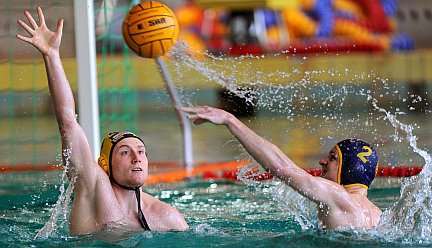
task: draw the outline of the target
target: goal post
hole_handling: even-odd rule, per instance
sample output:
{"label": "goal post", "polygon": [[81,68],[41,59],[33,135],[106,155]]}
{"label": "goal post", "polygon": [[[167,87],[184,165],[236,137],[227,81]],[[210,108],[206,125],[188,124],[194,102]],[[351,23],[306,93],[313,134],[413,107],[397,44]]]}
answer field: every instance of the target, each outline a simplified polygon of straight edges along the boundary
{"label": "goal post", "polygon": [[94,158],[97,159],[99,155],[100,143],[99,111],[98,100],[98,84],[97,79],[96,56],[95,31],[94,24],[94,13],[93,0],[87,0],[84,5],[82,0],[74,0],[74,11],[75,33],[76,50],[78,82],[77,88],[78,96],[79,121],[88,139]]}

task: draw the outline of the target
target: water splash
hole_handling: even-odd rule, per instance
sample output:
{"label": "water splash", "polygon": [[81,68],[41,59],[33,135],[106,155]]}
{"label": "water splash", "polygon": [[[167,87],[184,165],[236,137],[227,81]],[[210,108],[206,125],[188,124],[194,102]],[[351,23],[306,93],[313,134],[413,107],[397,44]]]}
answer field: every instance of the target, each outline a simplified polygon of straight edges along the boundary
{"label": "water splash", "polygon": [[65,163],[63,171],[61,177],[61,185],[59,188],[60,194],[56,203],[51,210],[51,215],[49,221],[38,232],[34,238],[46,238],[51,237],[58,233],[59,229],[63,228],[68,222],[69,211],[69,207],[77,176],[72,177],[66,189],[66,185],[68,180],[67,174],[70,168],[70,159],[72,152],[72,148],[67,148],[63,150],[63,155]]}
{"label": "water splash", "polygon": [[266,196],[271,200],[280,204],[288,216],[292,217],[300,226],[304,230],[317,226],[318,223],[316,213],[316,204],[312,202],[284,183],[281,180],[274,178],[270,184],[266,183],[265,184],[260,181],[253,179],[266,171],[254,161],[240,168],[237,176],[240,181],[245,184],[253,187],[260,193]]}
{"label": "water splash", "polygon": [[421,149],[417,146],[417,138],[413,133],[414,129],[412,125],[407,125],[402,123],[392,114],[386,110],[378,106],[378,102],[370,96],[373,107],[380,112],[384,113],[386,118],[396,130],[402,131],[406,134],[405,138],[414,152],[420,155],[424,159],[425,164],[421,173],[414,177],[403,179],[399,199],[395,202],[393,206],[386,210],[383,214],[380,226],[384,232],[389,235],[386,237],[401,239],[405,242],[410,243],[414,240],[432,242],[432,201],[431,178],[431,155],[428,151]]}
{"label": "water splash", "polygon": [[[175,67],[179,76],[184,75],[183,69],[179,68],[187,68],[199,71],[201,75],[205,77],[209,80],[216,82],[223,87],[232,92],[236,95],[245,99],[247,103],[253,104],[254,102],[253,93],[251,96],[251,88],[240,90],[239,89],[237,84],[231,82],[236,82],[237,73],[235,65],[233,68],[229,68],[221,64],[213,63],[216,61],[225,61],[230,60],[232,61],[237,59],[219,58],[210,55],[206,53],[202,53],[201,56],[210,57],[213,62],[211,66],[203,61],[198,60],[193,54],[190,47],[187,44],[180,41],[176,43],[171,54],[176,65]],[[250,82],[251,86],[256,83]]]}
{"label": "water splash", "polygon": [[[305,60],[298,61],[292,57],[282,57],[278,54],[257,56],[247,55],[237,57],[217,56],[207,53],[200,53],[197,58],[186,43],[178,42],[170,54],[174,65],[176,82],[181,91],[183,85],[193,82],[198,85],[216,84],[217,87],[228,91],[232,94],[243,99],[245,103],[264,111],[279,114],[290,121],[300,113],[313,118],[322,118],[326,120],[335,120],[339,118],[337,114],[344,111],[343,107],[355,107],[353,96],[364,96],[360,101],[366,102],[367,90],[358,87],[361,82],[374,77],[373,73],[351,74],[351,70],[334,68],[330,70],[321,69],[305,71]],[[191,99],[182,95],[182,101],[184,105],[191,105],[195,104]],[[335,82],[323,82],[322,77],[329,78],[334,78]],[[281,64],[287,63],[279,70],[273,64],[275,62]],[[345,83],[336,83],[343,78],[348,78]]]}
{"label": "water splash", "polygon": [[293,189],[289,186],[281,182],[279,182],[276,187],[273,187],[270,192],[274,200],[282,204],[287,211],[289,215],[293,217],[296,222],[300,224],[300,225],[303,230],[308,229],[313,227],[317,227],[318,223],[317,218],[316,204],[306,198]]}
{"label": "water splash", "polygon": [[203,224],[197,224],[196,226],[192,227],[193,232],[203,235],[213,235],[224,236],[228,236],[227,234],[220,230],[205,223],[201,223]]}

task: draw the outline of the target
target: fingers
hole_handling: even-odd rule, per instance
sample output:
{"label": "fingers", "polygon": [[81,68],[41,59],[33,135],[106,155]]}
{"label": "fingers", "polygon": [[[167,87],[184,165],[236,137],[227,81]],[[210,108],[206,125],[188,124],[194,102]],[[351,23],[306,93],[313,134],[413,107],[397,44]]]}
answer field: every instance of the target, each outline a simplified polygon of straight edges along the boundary
{"label": "fingers", "polygon": [[33,35],[35,31],[30,27],[23,21],[19,19],[18,21],[17,19],[17,23],[25,30],[31,35]]}
{"label": "fingers", "polygon": [[61,35],[62,34],[64,19],[61,19],[58,21],[56,33]]}
{"label": "fingers", "polygon": [[198,115],[196,114],[187,114],[186,117],[191,120],[196,121],[194,120],[199,119]]}
{"label": "fingers", "polygon": [[21,40],[26,42],[31,43],[31,38],[26,37],[18,34],[19,35],[16,35],[17,38]]}
{"label": "fingers", "polygon": [[187,118],[193,121],[197,121],[195,120],[200,119],[202,118],[201,115],[195,112],[191,111],[187,111],[188,113],[186,115]]}
{"label": "fingers", "polygon": [[38,27],[38,26],[31,14],[27,11],[24,12],[26,13],[24,13],[33,29],[37,29]]}
{"label": "fingers", "polygon": [[199,125],[204,123],[208,121],[202,119],[198,119],[193,122],[195,125]]}
{"label": "fingers", "polygon": [[204,113],[209,111],[209,107],[205,106],[199,106],[195,107],[180,107],[180,111],[181,110],[185,112],[196,113]]}
{"label": "fingers", "polygon": [[[17,23],[25,30],[31,35],[34,35],[35,31],[38,27],[38,26],[31,14],[27,11],[25,11],[24,14],[29,22],[31,26],[31,27],[22,20],[21,19],[17,20]],[[44,23],[44,17],[42,11],[40,7],[37,8],[40,23]],[[26,39],[22,39],[26,37],[21,36],[19,38],[17,34],[17,38],[28,42],[28,40]]]}
{"label": "fingers", "polygon": [[45,24],[45,20],[44,15],[42,11],[41,7],[37,7],[37,8],[39,23],[42,24],[40,25]]}
{"label": "fingers", "polygon": [[[27,18],[31,26],[31,27],[24,22],[25,21],[19,20],[17,21],[19,25],[25,29],[28,33],[32,35],[34,34],[36,29],[39,27],[38,25],[30,13],[31,12],[25,11],[24,14]],[[39,22],[41,26],[45,25],[45,20],[44,15],[41,8],[39,7],[37,7],[38,17]]]}
{"label": "fingers", "polygon": [[193,110],[197,108],[195,107],[181,107],[179,108],[181,111],[188,112],[196,112]]}
{"label": "fingers", "polygon": [[196,125],[198,125],[202,124],[209,121],[207,121],[207,120],[198,114],[188,114],[187,117],[189,119]]}

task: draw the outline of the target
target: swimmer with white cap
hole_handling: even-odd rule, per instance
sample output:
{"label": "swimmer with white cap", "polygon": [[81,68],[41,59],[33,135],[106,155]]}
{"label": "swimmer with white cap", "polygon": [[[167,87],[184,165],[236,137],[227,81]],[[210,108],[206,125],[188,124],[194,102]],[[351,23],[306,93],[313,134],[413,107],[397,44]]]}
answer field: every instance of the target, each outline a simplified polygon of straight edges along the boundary
{"label": "swimmer with white cap", "polygon": [[277,147],[254,132],[233,115],[223,110],[205,106],[185,107],[180,109],[188,113],[187,117],[197,124],[208,122],[218,125],[225,125],[234,136],[253,157],[258,162],[274,176],[279,178],[298,192],[318,205],[318,215],[322,228],[326,229],[349,228],[364,228],[368,229],[378,226],[382,211],[367,198],[368,189],[376,174],[378,159],[376,151],[368,144],[360,140],[350,139],[344,140],[338,143],[330,150],[329,154],[323,157],[319,162],[322,167],[323,173],[321,177],[315,177],[309,174],[299,167]]}
{"label": "swimmer with white cap", "polygon": [[68,177],[71,182],[75,181],[74,196],[69,221],[69,229],[71,234],[88,234],[104,231],[111,227],[118,227],[133,231],[148,231],[187,230],[188,226],[182,215],[172,206],[163,202],[140,190],[148,175],[148,160],[144,143],[141,138],[130,132],[117,132],[108,134],[102,145],[101,154],[97,163],[93,157],[86,135],[76,118],[74,98],[63,68],[59,51],[62,36],[63,20],[59,20],[56,31],[52,32],[46,25],[42,9],[37,7],[39,25],[28,11],[24,11],[29,24],[21,20],[16,21],[30,36],[17,35],[17,38],[34,46],[40,51],[43,57],[47,73],[48,83],[62,142],[62,149],[71,151],[63,159],[68,166]]}

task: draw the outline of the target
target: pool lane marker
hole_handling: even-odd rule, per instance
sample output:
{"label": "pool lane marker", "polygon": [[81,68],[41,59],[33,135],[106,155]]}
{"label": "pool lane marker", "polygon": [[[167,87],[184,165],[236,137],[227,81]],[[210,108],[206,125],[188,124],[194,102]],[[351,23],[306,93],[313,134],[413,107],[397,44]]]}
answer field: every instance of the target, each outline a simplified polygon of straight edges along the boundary
{"label": "pool lane marker", "polygon": [[[197,163],[194,169],[187,171],[183,165],[177,162],[157,162],[149,163],[149,175],[146,181],[146,184],[164,183],[171,183],[184,180],[187,178],[200,176],[204,179],[208,180],[213,179],[238,180],[238,169],[250,163],[249,159],[242,161],[210,162],[205,162]],[[408,177],[416,175],[420,173],[423,166],[379,166],[378,168],[376,177],[394,177],[398,178],[403,177]],[[47,171],[62,170],[64,166],[51,164],[45,165],[35,165],[26,164],[22,165],[4,165],[0,166],[0,173],[7,173],[31,171]],[[258,174],[250,172],[245,175],[258,181],[271,179],[272,175],[268,173],[262,173]],[[320,176],[322,172],[320,168],[309,168],[304,170],[314,176]]]}

